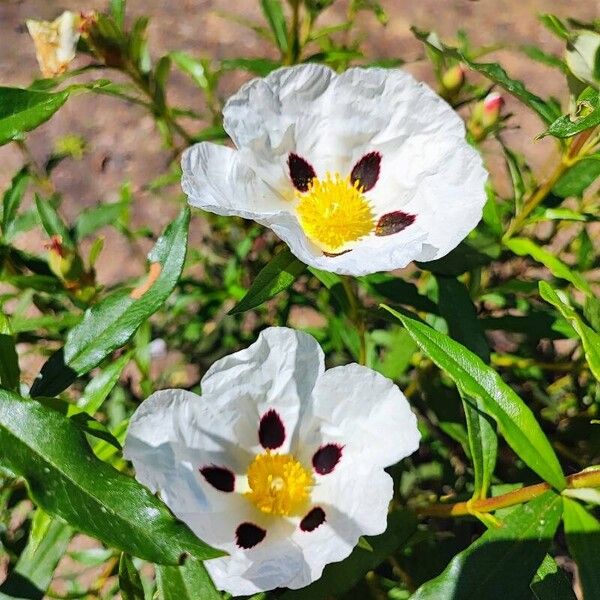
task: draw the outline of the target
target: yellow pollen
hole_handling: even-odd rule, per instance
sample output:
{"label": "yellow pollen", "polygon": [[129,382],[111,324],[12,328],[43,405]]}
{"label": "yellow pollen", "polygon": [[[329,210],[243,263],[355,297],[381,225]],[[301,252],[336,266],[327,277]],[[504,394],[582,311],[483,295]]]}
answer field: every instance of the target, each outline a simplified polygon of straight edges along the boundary
{"label": "yellow pollen", "polygon": [[271,454],[268,450],[265,454],[257,455],[248,468],[247,476],[250,490],[244,494],[250,500],[264,513],[275,515],[282,515],[301,514],[306,505],[312,487],[314,483],[312,475],[302,464],[289,454]]}
{"label": "yellow pollen", "polygon": [[337,172],[332,175],[329,171],[322,181],[315,177],[306,192],[295,191],[298,202],[296,209],[299,220],[307,236],[324,251],[334,253],[343,249],[348,243],[356,241],[372,232],[375,226],[374,215],[369,202],[364,196],[358,180],[352,185],[349,177],[343,178]]}

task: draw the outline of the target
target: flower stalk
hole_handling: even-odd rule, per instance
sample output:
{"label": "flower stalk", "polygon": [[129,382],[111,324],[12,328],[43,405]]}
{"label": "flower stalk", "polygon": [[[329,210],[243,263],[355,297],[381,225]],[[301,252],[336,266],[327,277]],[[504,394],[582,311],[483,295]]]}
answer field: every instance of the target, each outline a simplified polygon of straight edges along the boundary
{"label": "flower stalk", "polygon": [[[495,497],[478,500],[453,503],[440,503],[418,508],[416,511],[419,516],[446,517],[454,517],[470,515],[480,513],[489,513],[501,509],[527,502],[539,496],[553,487],[544,482],[524,487]],[[567,489],[595,488],[600,486],[600,468],[594,468],[581,471],[567,477]]]}

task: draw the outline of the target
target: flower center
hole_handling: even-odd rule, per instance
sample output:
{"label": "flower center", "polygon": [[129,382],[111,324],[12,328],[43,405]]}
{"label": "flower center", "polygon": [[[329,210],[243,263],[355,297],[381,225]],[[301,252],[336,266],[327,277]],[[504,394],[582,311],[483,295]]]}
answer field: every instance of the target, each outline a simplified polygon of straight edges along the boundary
{"label": "flower center", "polygon": [[337,172],[332,175],[329,171],[324,179],[314,178],[306,192],[296,191],[296,196],[299,200],[296,208],[298,217],[307,236],[325,252],[336,252],[342,250],[345,245],[355,241],[372,232],[375,226],[374,217],[370,204],[363,194],[363,189],[358,180],[352,185],[349,177],[343,178]]}
{"label": "flower center", "polygon": [[314,482],[311,472],[292,456],[288,454],[272,454],[268,451],[263,454],[257,455],[248,468],[247,476],[250,490],[244,494],[250,500],[263,512],[275,515],[286,515],[300,513],[309,497],[310,491]]}

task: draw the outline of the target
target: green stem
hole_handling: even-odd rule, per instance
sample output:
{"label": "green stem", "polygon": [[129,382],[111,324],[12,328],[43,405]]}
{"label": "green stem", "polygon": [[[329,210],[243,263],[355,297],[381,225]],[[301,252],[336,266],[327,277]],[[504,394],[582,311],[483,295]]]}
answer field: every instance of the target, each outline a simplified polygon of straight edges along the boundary
{"label": "green stem", "polygon": [[[485,499],[447,504],[441,503],[419,508],[416,512],[421,516],[446,517],[453,517],[492,512],[504,508],[527,502],[539,496],[552,488],[548,483],[538,483],[498,496]],[[600,487],[600,469],[596,470],[585,470],[567,477],[567,489],[593,488]]]}
{"label": "green stem", "polygon": [[571,167],[571,160],[565,157],[561,161],[557,166],[549,178],[541,185],[536,188],[525,202],[522,209],[515,217],[504,236],[505,240],[509,239],[521,230],[533,210],[544,201],[562,175]]}
{"label": "green stem", "polygon": [[358,332],[360,345],[359,350],[359,364],[366,365],[367,352],[366,351],[366,327],[364,317],[358,300],[353,281],[350,277],[342,276],[342,284],[348,300],[350,311],[349,317],[356,327]]}

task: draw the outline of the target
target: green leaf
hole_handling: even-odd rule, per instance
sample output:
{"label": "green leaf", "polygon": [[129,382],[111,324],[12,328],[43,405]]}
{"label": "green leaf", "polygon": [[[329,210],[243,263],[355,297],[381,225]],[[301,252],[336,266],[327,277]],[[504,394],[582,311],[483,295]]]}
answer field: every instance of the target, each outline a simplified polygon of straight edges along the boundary
{"label": "green leaf", "polygon": [[[437,275],[440,314],[447,322],[450,335],[463,344],[488,364],[490,357],[489,348],[482,325],[477,318],[476,310],[465,286],[457,279]],[[496,462],[497,452],[497,438],[494,423],[486,413],[482,401],[465,397],[463,401],[467,426],[469,448],[474,469],[474,499],[485,498],[490,486]]]}
{"label": "green leaf", "polygon": [[581,274],[573,270],[565,264],[551,252],[539,246],[529,238],[511,238],[505,241],[506,247],[519,256],[529,256],[544,265],[555,277],[563,279],[571,283],[580,290],[587,294],[591,294],[591,287]]}
{"label": "green leaf", "polygon": [[207,75],[205,63],[201,60],[196,59],[184,52],[180,51],[170,52],[169,55],[175,64],[179,68],[190,77],[199,88],[205,90],[210,88],[209,76]]}
{"label": "green leaf", "polygon": [[400,320],[421,348],[438,367],[442,369],[453,379],[459,390],[465,397],[480,400],[485,412],[495,419],[502,434],[510,446],[529,467],[550,484],[560,490],[565,488],[565,478],[553,449],[531,411],[519,397],[502,379],[495,371],[483,363],[481,359],[460,344],[420,322],[383,305],[383,307]]}
{"label": "green leaf", "polygon": [[453,558],[442,574],[421,586],[410,600],[479,600],[483,598],[498,600],[505,598],[512,600],[531,600],[530,583],[546,553],[559,523],[562,510],[561,497],[550,491],[531,501],[512,510],[505,518],[501,527],[488,529],[480,538]]}
{"label": "green leaf", "polygon": [[96,366],[116,349],[126,344],[141,324],[159,309],[175,287],[183,268],[187,245],[187,236],[190,213],[187,206],[168,227],[159,239],[148,257],[151,263],[160,265],[160,274],[150,288],[139,297],[134,297],[126,290],[120,290],[112,294],[86,311],[81,322],[68,333],[64,348],[53,355],[43,367],[31,390],[31,396],[53,396],[65,389],[77,378]]}
{"label": "green leaf", "polygon": [[162,503],[144,487],[132,478],[121,473],[96,457],[85,440],[84,434],[70,419],[36,401],[21,398],[12,393],[0,390],[0,455],[5,466],[26,479],[32,499],[47,512],[60,517],[82,532],[94,537],[110,546],[152,562],[177,565],[185,553],[202,559],[220,556],[221,552],[211,549],[194,535],[184,524],[176,520]]}
{"label": "green leaf", "polygon": [[122,371],[129,361],[131,357],[131,353],[126,353],[116,360],[107,365],[105,369],[88,383],[76,405],[70,405],[69,408],[68,416],[81,412],[91,415],[95,414],[118,381]]}
{"label": "green leaf", "polygon": [[6,318],[1,312],[0,314],[0,385],[6,389],[18,391],[20,380],[20,371],[17,352],[15,346],[15,341],[14,337],[10,331],[10,327]]}
{"label": "green leaf", "polygon": [[552,189],[552,193],[561,198],[574,197],[582,197],[586,189],[595,182],[600,175],[600,154],[596,154],[591,157],[582,159],[577,162],[565,173],[561,177]]}
{"label": "green leaf", "polygon": [[264,58],[236,58],[232,59],[225,59],[221,61],[221,68],[226,71],[237,69],[240,69],[257,75],[263,77],[267,75],[272,71],[281,66],[279,62]]}
{"label": "green leaf", "polygon": [[511,78],[499,63],[483,63],[472,60],[459,49],[444,45],[437,37],[426,31],[421,31],[414,27],[411,29],[417,38],[423,42],[433,51],[441,54],[445,57],[455,59],[483,75],[518,99],[538,114],[545,123],[550,124],[557,118],[556,110],[548,103],[538,96],[529,91],[522,82]]}
{"label": "green leaf", "polygon": [[157,577],[157,586],[161,600],[194,600],[198,599],[207,600],[221,600],[222,596],[216,589],[202,563],[193,559],[188,559],[182,567],[170,567],[157,565],[156,573]]}
{"label": "green leaf", "polygon": [[540,14],[539,17],[540,22],[550,31],[560,38],[565,40],[569,39],[571,34],[566,26],[561,19],[554,15],[550,14]]}
{"label": "green leaf", "polygon": [[280,0],[260,0],[262,10],[264,15],[268,22],[278,47],[283,54],[287,53],[289,48],[288,43],[288,37],[287,26],[282,5]]}
{"label": "green leaf", "polygon": [[548,283],[541,281],[539,285],[540,294],[542,298],[557,308],[564,318],[568,320],[577,334],[581,339],[586,358],[590,368],[595,377],[600,381],[600,334],[596,332],[584,323],[580,316],[577,313],[567,302],[563,293],[553,290]]}
{"label": "green leaf", "polygon": [[462,242],[444,257],[436,260],[422,263],[418,262],[416,263],[421,269],[430,271],[435,274],[450,276],[457,276],[470,270],[479,267],[487,265],[492,261],[491,257],[480,252],[466,242]]}
{"label": "green leaf", "polygon": [[118,575],[120,592],[122,600],[145,600],[144,590],[142,584],[140,576],[135,566],[131,557],[127,553],[122,553],[120,558]]}
{"label": "green leaf", "polygon": [[600,522],[582,506],[577,502],[564,497],[564,524],[567,544],[571,555],[577,564],[585,598],[600,598],[600,554],[598,550],[600,546]]}
{"label": "green leaf", "polygon": [[114,21],[121,30],[125,29],[124,28],[126,7],[126,0],[110,0],[110,12]]}
{"label": "green leaf", "polygon": [[564,115],[555,120],[542,135],[551,135],[558,138],[568,138],[588,129],[595,127],[600,124],[600,95],[596,90],[592,96],[587,95],[583,100],[578,100],[578,110],[580,111],[575,117],[571,114]]}
{"label": "green leaf", "polygon": [[16,139],[21,138],[24,133],[35,128],[49,119],[66,101],[69,96],[68,90],[55,93],[32,91],[20,88],[0,87],[0,146]]}
{"label": "green leaf", "polygon": [[370,571],[376,568],[388,556],[404,545],[411,536],[415,533],[417,526],[414,516],[408,511],[390,513],[388,520],[388,526],[386,532],[380,535],[366,538],[373,551],[367,550],[359,546],[355,547],[351,555],[342,562],[329,564],[325,567],[322,577],[305,588],[297,590],[289,590],[280,596],[280,600],[319,600],[332,597],[340,598],[346,592],[350,590]]}
{"label": "green leaf", "polygon": [[[49,519],[47,515],[38,509],[35,513],[34,520],[27,545],[21,554],[14,568],[0,587],[0,598],[16,598],[34,600],[42,600],[54,574],[56,568],[65,552],[73,534],[73,530],[69,525],[58,519]],[[43,534],[37,539],[35,523],[41,515],[47,521],[44,528]]]}
{"label": "green leaf", "polygon": [[12,179],[10,187],[6,191],[3,196],[2,211],[2,232],[5,238],[10,238],[9,232],[12,224],[15,218],[24,194],[29,182],[30,178],[28,167],[23,167]]}
{"label": "green leaf", "polygon": [[577,600],[570,583],[562,570],[551,556],[546,555],[542,563],[539,568],[533,581],[530,585],[531,590],[534,596],[535,600]]}
{"label": "green leaf", "polygon": [[258,274],[248,291],[239,303],[230,310],[228,314],[238,314],[256,308],[291,286],[307,266],[299,260],[286,248],[273,257],[270,261]]}
{"label": "green leaf", "polygon": [[43,199],[36,193],[35,201],[39,216],[45,231],[50,237],[55,236],[60,236],[62,243],[71,247],[73,246],[70,233],[67,226],[58,213],[51,201],[47,199]]}
{"label": "green leaf", "polygon": [[94,207],[81,211],[75,224],[75,236],[78,241],[91,235],[101,228],[108,225],[113,225],[119,221],[127,212],[129,206],[129,202],[120,201],[113,203],[101,203]]}

